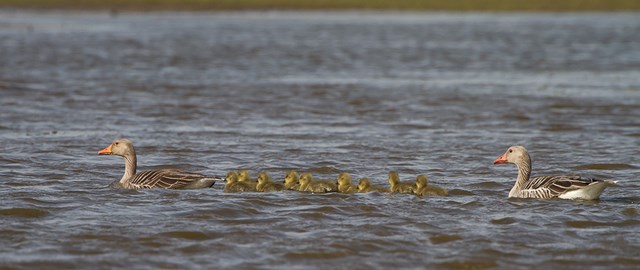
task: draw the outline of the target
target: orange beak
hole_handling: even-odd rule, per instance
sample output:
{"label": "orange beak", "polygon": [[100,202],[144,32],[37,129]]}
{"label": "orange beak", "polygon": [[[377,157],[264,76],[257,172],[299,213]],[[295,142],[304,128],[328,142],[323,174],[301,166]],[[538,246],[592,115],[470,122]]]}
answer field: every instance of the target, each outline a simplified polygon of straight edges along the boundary
{"label": "orange beak", "polygon": [[506,154],[506,153],[504,154],[497,159],[495,160],[493,164],[502,164],[507,163]]}
{"label": "orange beak", "polygon": [[109,146],[103,149],[98,152],[98,155],[111,155],[112,153],[112,149],[111,151],[112,145],[109,145]]}

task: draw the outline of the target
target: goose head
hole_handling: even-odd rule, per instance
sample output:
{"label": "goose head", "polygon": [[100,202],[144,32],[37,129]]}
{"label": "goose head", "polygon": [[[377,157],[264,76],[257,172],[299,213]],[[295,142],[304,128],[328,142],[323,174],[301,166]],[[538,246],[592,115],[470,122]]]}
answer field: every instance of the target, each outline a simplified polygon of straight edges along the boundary
{"label": "goose head", "polygon": [[134,155],[135,157],[135,151],[133,145],[131,141],[127,139],[118,139],[114,141],[110,145],[103,149],[98,152],[98,155],[112,155],[125,156]]}
{"label": "goose head", "polygon": [[494,161],[494,164],[500,164],[509,163],[520,164],[524,162],[528,162],[530,159],[528,152],[523,146],[511,146],[505,151],[506,152]]}

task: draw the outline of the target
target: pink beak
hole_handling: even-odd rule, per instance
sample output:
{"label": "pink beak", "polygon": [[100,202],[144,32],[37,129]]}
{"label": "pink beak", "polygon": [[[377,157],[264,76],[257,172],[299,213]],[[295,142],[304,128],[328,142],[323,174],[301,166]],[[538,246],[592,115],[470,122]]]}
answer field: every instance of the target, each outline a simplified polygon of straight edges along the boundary
{"label": "pink beak", "polygon": [[112,145],[109,145],[109,146],[103,149],[98,152],[98,155],[111,155],[112,153]]}
{"label": "pink beak", "polygon": [[502,155],[497,159],[495,160],[493,164],[502,164],[507,163],[506,154],[506,153]]}

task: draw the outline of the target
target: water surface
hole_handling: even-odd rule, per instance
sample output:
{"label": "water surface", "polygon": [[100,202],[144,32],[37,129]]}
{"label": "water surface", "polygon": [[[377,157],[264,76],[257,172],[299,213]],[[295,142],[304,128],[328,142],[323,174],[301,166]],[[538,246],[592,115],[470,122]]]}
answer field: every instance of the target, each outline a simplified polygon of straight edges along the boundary
{"label": "water surface", "polygon": [[[517,269],[638,269],[640,260],[638,176],[640,172],[640,15],[631,13],[571,14],[326,13],[107,13],[21,12],[0,10],[0,197],[0,266],[23,268],[137,268],[384,269],[394,268],[485,269],[494,268]],[[141,169],[176,168],[221,176],[234,169],[264,170],[277,180],[292,168],[330,179],[345,171],[383,186],[389,170],[397,170],[405,181],[426,173],[432,182],[451,189],[452,197],[420,197],[384,194],[301,194],[297,192],[225,194],[219,182],[212,189],[184,191],[111,189],[107,186],[124,173],[121,158],[95,155],[118,136],[134,140]],[[620,187],[607,189],[598,202],[520,200],[506,198],[517,173],[513,165],[493,166],[491,162],[513,144],[526,145],[534,161],[534,174],[571,173],[620,180]]]}

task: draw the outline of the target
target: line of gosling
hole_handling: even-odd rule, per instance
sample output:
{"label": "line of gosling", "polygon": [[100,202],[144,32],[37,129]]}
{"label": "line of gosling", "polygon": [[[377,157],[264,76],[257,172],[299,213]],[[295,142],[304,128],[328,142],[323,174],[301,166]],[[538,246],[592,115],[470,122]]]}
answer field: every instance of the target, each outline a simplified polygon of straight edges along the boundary
{"label": "line of gosling", "polygon": [[225,179],[226,183],[223,191],[228,193],[245,192],[269,192],[286,190],[290,190],[309,193],[321,193],[336,192],[348,194],[356,193],[377,192],[410,194],[414,194],[418,196],[448,196],[447,189],[428,183],[428,178],[424,175],[419,175],[414,182],[401,182],[397,172],[393,171],[389,172],[389,188],[385,187],[373,185],[368,178],[361,178],[357,185],[353,185],[350,174],[345,172],[339,174],[337,181],[327,180],[317,180],[309,173],[304,173],[300,175],[295,171],[291,171],[287,172],[282,183],[272,182],[270,176],[265,172],[261,172],[255,180],[251,178],[248,170],[239,171],[232,171],[228,173]]}

